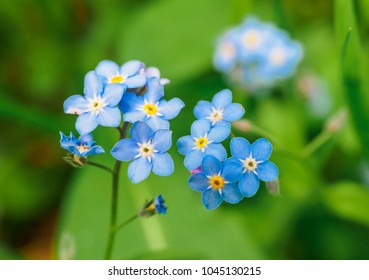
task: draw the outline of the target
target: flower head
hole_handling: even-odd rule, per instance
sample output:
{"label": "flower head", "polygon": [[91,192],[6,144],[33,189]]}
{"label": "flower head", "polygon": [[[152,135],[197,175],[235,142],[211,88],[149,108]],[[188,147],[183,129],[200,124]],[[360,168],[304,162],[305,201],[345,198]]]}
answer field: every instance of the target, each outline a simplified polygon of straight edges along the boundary
{"label": "flower head", "polygon": [[193,122],[191,126],[191,135],[185,136],[178,139],[177,144],[179,153],[185,156],[184,163],[185,167],[189,170],[193,170],[199,167],[201,164],[203,157],[208,154],[215,156],[218,160],[222,161],[226,159],[227,155],[225,148],[220,143],[228,137],[230,132],[229,126],[219,125],[212,128],[210,122],[205,119],[201,119]]}
{"label": "flower head", "polygon": [[111,151],[112,156],[118,160],[127,162],[132,161],[128,167],[128,178],[134,183],[138,183],[147,178],[152,170],[154,174],[161,176],[168,176],[172,174],[174,170],[174,164],[172,158],[166,151],[171,147],[172,141],[172,132],[169,130],[162,129],[155,132],[146,124],[142,122],[134,122],[130,131],[131,138],[126,138],[118,141]]}
{"label": "flower head", "polygon": [[104,153],[104,149],[101,146],[95,145],[95,141],[93,141],[93,138],[91,134],[83,135],[81,135],[78,139],[74,136],[72,132],[71,132],[69,136],[64,135],[61,131],[60,133],[61,138],[60,141],[61,147],[66,150],[80,157],[86,157],[95,154],[99,154]]}
{"label": "flower head", "polygon": [[166,214],[167,212],[167,208],[165,204],[164,205],[165,202],[162,196],[163,195],[159,195],[152,200],[145,203],[142,209],[139,214],[140,216],[145,217],[150,217],[156,214]]}
{"label": "flower head", "polygon": [[268,160],[272,151],[272,145],[267,139],[263,138],[257,139],[252,145],[245,139],[240,137],[236,137],[231,139],[230,147],[232,156],[238,160],[237,162],[242,168],[242,175],[239,182],[239,187],[242,194],[247,197],[253,196],[257,191],[259,187],[259,181],[271,182],[278,178],[279,171],[275,164]]}
{"label": "flower head", "polygon": [[122,97],[126,87],[119,84],[115,84],[104,88],[102,81],[95,71],[91,71],[86,74],[84,82],[84,96],[78,95],[74,95],[68,98],[64,103],[64,112],[68,114],[75,114],[79,115],[76,122],[76,130],[82,135],[87,134],[94,130],[99,125],[110,127],[118,127],[121,121],[121,111],[116,107]]}
{"label": "flower head", "polygon": [[221,204],[223,200],[229,203],[235,204],[242,200],[243,196],[239,189],[237,182],[242,173],[242,168],[238,163],[236,159],[228,159],[222,163],[215,157],[211,155],[207,155],[203,158],[201,166],[202,171],[191,176],[188,182],[191,188],[196,191],[202,192],[202,202],[207,209],[210,210],[217,208]]}
{"label": "flower head", "polygon": [[184,103],[178,98],[174,98],[168,101],[161,99],[164,95],[164,90],[160,82],[156,77],[153,77],[148,80],[148,90],[142,97],[132,92],[127,92],[119,105],[124,115],[124,121],[133,123],[137,121],[141,121],[146,123],[155,131],[162,129],[169,129],[170,126],[168,121],[176,117],[184,106]]}

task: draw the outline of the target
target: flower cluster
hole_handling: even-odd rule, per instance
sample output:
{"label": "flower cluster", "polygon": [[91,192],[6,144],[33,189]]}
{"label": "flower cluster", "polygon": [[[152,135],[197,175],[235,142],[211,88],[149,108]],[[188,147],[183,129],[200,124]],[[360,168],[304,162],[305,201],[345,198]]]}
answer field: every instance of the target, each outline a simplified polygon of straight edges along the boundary
{"label": "flower cluster", "polygon": [[185,156],[184,165],[192,174],[188,182],[191,189],[202,193],[202,201],[205,207],[209,210],[215,209],[224,201],[234,204],[239,202],[245,197],[251,197],[256,193],[259,187],[259,181],[271,182],[278,178],[278,168],[269,160],[272,150],[272,146],[270,142],[263,138],[257,140],[251,145],[246,139],[239,137],[232,138],[230,145],[232,157],[227,159],[227,153],[221,142],[230,136],[231,128],[231,122],[238,120],[243,116],[245,112],[242,106],[236,103],[232,103],[232,93],[228,90],[223,90],[216,94],[213,98],[211,103],[206,101],[199,101],[194,109],[194,115],[199,119],[194,121],[191,127],[191,135],[181,137],[177,142],[178,149],[181,154]]}
{"label": "flower cluster", "polygon": [[[154,67],[146,68],[143,62],[135,60],[129,61],[120,66],[112,61],[106,60],[99,63],[95,69],[87,73],[84,80],[84,95],[73,95],[64,102],[64,113],[78,115],[76,122],[76,130],[82,135],[88,135],[100,125],[107,127],[119,127],[123,119],[125,123],[132,123],[130,134],[131,138],[120,139],[111,151],[112,156],[120,161],[132,161],[128,168],[128,176],[133,183],[137,183],[147,178],[151,171],[160,176],[167,176],[173,173],[174,169],[173,161],[167,151],[171,146],[172,141],[169,121],[177,116],[185,104],[178,97],[167,101],[163,99],[164,93],[163,85],[168,84],[170,80],[160,77],[160,71]],[[93,154],[104,152],[102,148],[84,136],[78,142],[72,135],[68,138],[62,134],[61,146],[79,157],[86,157]]]}
{"label": "flower cluster", "polygon": [[226,74],[229,79],[238,85],[251,91],[271,86],[278,80],[286,78],[292,75],[299,61],[301,60],[303,52],[300,44],[290,39],[288,34],[272,25],[261,22],[253,17],[249,17],[240,25],[235,27],[224,34],[218,41],[214,57],[214,64],[216,69],[221,72]]}

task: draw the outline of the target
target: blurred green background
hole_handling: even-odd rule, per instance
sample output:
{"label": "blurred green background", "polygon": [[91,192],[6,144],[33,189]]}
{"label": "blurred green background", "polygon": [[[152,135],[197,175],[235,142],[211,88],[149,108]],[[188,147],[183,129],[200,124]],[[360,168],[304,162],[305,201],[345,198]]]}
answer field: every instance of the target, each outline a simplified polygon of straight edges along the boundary
{"label": "blurred green background", "polygon": [[[0,259],[99,259],[103,258],[109,220],[111,179],[108,173],[89,166],[75,170],[63,162],[64,151],[59,146],[59,131],[74,131],[75,116],[63,114],[62,104],[68,96],[82,93],[84,75],[105,58],[121,64],[130,59],[138,59],[161,70],[162,76],[171,79],[171,84],[165,87],[166,100],[177,96],[187,104],[179,116],[171,122],[174,143],[180,136],[189,134],[189,128],[194,118],[192,110],[199,99],[210,100],[215,93],[229,86],[212,68],[212,56],[217,36],[229,28],[240,23],[245,15],[254,15],[287,30],[292,38],[302,43],[306,55],[293,78],[258,96],[234,88],[234,99],[246,108],[245,118],[270,132],[275,138],[272,160],[280,169],[280,196],[270,195],[263,184],[255,196],[236,205],[224,204],[216,211],[206,211],[201,203],[200,194],[190,190],[187,184],[189,175],[174,144],[170,151],[177,167],[171,177],[152,176],[136,186],[127,180],[125,163],[121,175],[118,219],[122,221],[134,214],[146,200],[162,193],[168,205],[168,215],[137,220],[118,233],[113,255],[116,259],[369,259],[369,109],[368,96],[369,0],[308,1],[274,0],[154,0],[90,1],[85,0],[41,1],[13,0],[0,3]],[[95,140],[108,152],[119,138],[116,129],[98,127],[94,133]],[[342,128],[333,133],[327,130],[327,121],[343,109],[347,114],[346,122],[337,119]],[[108,153],[94,157],[96,161],[112,166],[113,158]],[[263,135],[238,131],[252,141]],[[322,138],[321,145],[313,146]]]}

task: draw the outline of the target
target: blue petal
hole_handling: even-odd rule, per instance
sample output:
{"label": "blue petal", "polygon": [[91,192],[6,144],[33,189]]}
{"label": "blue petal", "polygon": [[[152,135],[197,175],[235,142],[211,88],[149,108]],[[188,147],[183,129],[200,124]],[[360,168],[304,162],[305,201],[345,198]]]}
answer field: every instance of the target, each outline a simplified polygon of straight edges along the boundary
{"label": "blue petal", "polygon": [[202,202],[207,209],[210,210],[217,209],[215,208],[219,207],[223,200],[218,190],[215,190],[211,188],[207,189],[202,193]]}
{"label": "blue petal", "polygon": [[129,77],[134,75],[138,73],[140,69],[142,64],[140,61],[136,60],[132,60],[123,64],[120,69],[120,74],[123,76],[127,76]]}
{"label": "blue petal", "polygon": [[208,139],[216,143],[219,143],[223,141],[230,135],[231,129],[230,125],[220,125],[216,126],[213,126],[215,127],[211,128],[208,134]]}
{"label": "blue petal", "polygon": [[252,157],[256,159],[258,161],[264,161],[268,160],[272,152],[272,145],[268,140],[264,138],[261,138],[257,140],[252,144]]}
{"label": "blue petal", "polygon": [[170,120],[174,118],[178,115],[181,110],[185,105],[182,100],[181,100],[178,98],[174,98],[166,102],[160,102],[158,107],[158,111],[162,114],[163,114],[163,118],[167,120]]}
{"label": "blue petal", "polygon": [[153,136],[153,132],[151,128],[146,124],[142,122],[135,122],[132,126],[131,130],[130,131],[131,138],[138,143],[147,143]]}
{"label": "blue petal", "polygon": [[144,98],[148,103],[156,104],[164,95],[164,91],[163,87],[160,83],[160,82],[157,78],[153,77],[153,78],[148,79],[147,84],[148,82],[148,91],[145,93]]}
{"label": "blue petal", "polygon": [[72,95],[74,96],[70,96],[67,100],[66,99],[63,106],[64,108],[64,112],[68,114],[77,114],[79,115],[83,113],[87,110],[89,103],[85,98],[80,95]]}
{"label": "blue petal", "polygon": [[135,158],[139,153],[139,147],[136,142],[129,138],[125,138],[125,139],[120,140],[115,144],[110,153],[115,159],[126,162],[131,160]]}
{"label": "blue petal", "polygon": [[133,111],[131,112],[126,112],[123,116],[124,121],[127,122],[134,123],[138,121],[143,121],[145,119],[146,113],[142,111]]}
{"label": "blue petal", "polygon": [[103,84],[101,80],[95,71],[91,71],[87,73],[84,80],[84,93],[87,98],[93,98],[97,96],[100,96],[103,91]]}
{"label": "blue petal", "polygon": [[221,162],[215,157],[211,155],[206,155],[202,160],[202,165],[201,163],[202,168],[202,172],[206,173],[205,174],[205,175],[210,176],[216,175],[220,173],[222,166]]}
{"label": "blue petal", "polygon": [[144,104],[143,97],[141,96],[139,96],[132,92],[125,92],[119,105],[120,108],[123,113],[135,111],[139,108],[143,108]]}
{"label": "blue petal", "polygon": [[80,135],[82,135],[87,134],[91,132],[98,126],[97,119],[95,114],[91,112],[87,112],[78,116],[75,126],[76,126],[76,129]]}
{"label": "blue petal", "polygon": [[230,148],[232,156],[238,159],[242,159],[243,160],[249,157],[251,152],[251,145],[247,139],[240,137],[234,137],[233,139],[232,137],[230,144]]}
{"label": "blue petal", "polygon": [[105,153],[104,149],[100,146],[93,146],[91,149],[85,152],[84,152],[82,156],[85,157],[95,154],[98,154]]}
{"label": "blue petal", "polygon": [[223,200],[229,203],[234,204],[238,203],[239,202],[243,199],[243,195],[240,191],[239,188],[238,183],[233,183],[229,184],[226,184],[222,190],[222,196]]}
{"label": "blue petal", "polygon": [[257,172],[259,179],[266,182],[270,182],[276,180],[277,180],[279,173],[278,167],[273,163],[269,161],[264,161],[266,162],[259,163],[257,166],[256,172]]}
{"label": "blue petal", "polygon": [[228,89],[224,89],[216,94],[213,98],[212,101],[213,106],[217,109],[221,109],[224,108],[230,104],[231,104],[232,100],[232,92]]}
{"label": "blue petal", "polygon": [[245,111],[242,105],[237,103],[234,103],[229,105],[224,109],[223,116],[224,120],[231,122],[238,120],[244,115]]}
{"label": "blue petal", "polygon": [[183,155],[186,155],[192,151],[192,149],[194,146],[195,145],[194,140],[191,136],[187,135],[182,137],[177,140],[177,145],[179,153]]}
{"label": "blue petal", "polygon": [[128,167],[128,176],[132,183],[138,183],[142,181],[148,177],[151,171],[152,167],[152,163],[149,162],[147,158],[143,157],[139,157],[131,162]]}
{"label": "blue petal", "polygon": [[124,80],[123,83],[129,88],[137,88],[145,85],[146,83],[146,76],[144,75],[138,75],[131,77]]}
{"label": "blue petal", "polygon": [[241,193],[246,197],[251,197],[257,193],[259,186],[259,182],[260,182],[258,178],[254,173],[250,171],[246,171],[242,176],[239,182],[239,185]]}
{"label": "blue petal", "polygon": [[193,150],[185,156],[184,162],[184,166],[189,170],[193,170],[199,167],[201,164],[203,156],[203,154],[201,151],[197,150]]}
{"label": "blue petal", "polygon": [[210,128],[210,123],[208,120],[202,119],[201,120],[197,120],[192,123],[191,128],[191,136],[198,138],[205,136],[205,134],[209,132]]}
{"label": "blue petal", "polygon": [[210,102],[206,101],[199,101],[195,107],[194,106],[194,111],[193,111],[196,118],[199,119],[210,117],[210,116],[212,112],[212,105]]}
{"label": "blue petal", "polygon": [[153,173],[160,176],[167,176],[171,175],[174,171],[174,163],[171,157],[168,153],[155,153],[152,157]]}
{"label": "blue petal", "polygon": [[155,150],[158,150],[159,153],[163,153],[165,152],[171,147],[172,143],[172,131],[168,130],[157,130],[159,131],[155,132],[153,137],[152,142],[153,145]]}
{"label": "blue petal", "polygon": [[238,159],[234,158],[230,158],[230,159],[225,160],[223,164],[223,168],[221,172],[222,176],[226,179],[225,180],[231,183],[238,181],[242,175],[243,167],[241,163]]}
{"label": "blue petal", "polygon": [[104,92],[102,95],[102,96],[105,100],[106,103],[110,106],[116,106],[121,100],[124,92],[126,88],[123,85],[115,83],[114,84],[110,84],[105,87]]}
{"label": "blue petal", "polygon": [[214,156],[221,161],[223,161],[226,159],[227,155],[227,153],[223,145],[218,143],[212,143],[208,145],[205,151],[205,154],[213,155]]}
{"label": "blue petal", "polygon": [[207,188],[209,187],[209,180],[206,175],[202,172],[201,172],[193,175],[189,178],[188,183],[192,190],[199,191],[197,192],[202,192]]}
{"label": "blue petal", "polygon": [[79,140],[86,143],[87,142],[91,142],[93,141],[93,137],[91,133],[83,135],[81,135],[79,136],[78,140]]}
{"label": "blue petal", "polygon": [[115,62],[108,60],[104,60],[99,63],[95,69],[96,73],[101,76],[105,78],[106,82],[112,77],[119,75],[119,66]]}
{"label": "blue petal", "polygon": [[110,107],[106,106],[105,108],[101,110],[97,116],[97,121],[99,125],[110,127],[118,127],[122,119],[122,116],[120,110],[116,107]]}
{"label": "blue petal", "polygon": [[159,116],[153,115],[145,121],[152,129],[154,131],[156,131],[162,129],[169,129],[170,126],[169,121],[165,120]]}

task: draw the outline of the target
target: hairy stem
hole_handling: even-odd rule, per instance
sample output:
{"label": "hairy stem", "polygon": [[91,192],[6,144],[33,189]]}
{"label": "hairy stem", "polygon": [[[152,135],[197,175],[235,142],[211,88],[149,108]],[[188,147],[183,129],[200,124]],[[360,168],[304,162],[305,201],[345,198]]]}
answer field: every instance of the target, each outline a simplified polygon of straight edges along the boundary
{"label": "hairy stem", "polygon": [[97,167],[104,170],[109,172],[111,173],[115,172],[112,169],[105,166],[101,164],[89,161],[88,160],[86,164]]}

